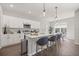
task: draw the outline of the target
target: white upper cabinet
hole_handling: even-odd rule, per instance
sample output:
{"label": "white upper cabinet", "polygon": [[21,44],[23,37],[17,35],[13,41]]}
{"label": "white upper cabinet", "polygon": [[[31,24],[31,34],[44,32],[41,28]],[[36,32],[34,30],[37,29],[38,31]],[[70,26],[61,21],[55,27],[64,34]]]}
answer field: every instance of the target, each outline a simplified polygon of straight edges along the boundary
{"label": "white upper cabinet", "polygon": [[30,24],[32,28],[39,28],[40,24],[39,22],[27,19],[24,19],[16,17],[4,15],[3,18],[3,27],[6,25],[13,28],[23,28],[23,24]]}

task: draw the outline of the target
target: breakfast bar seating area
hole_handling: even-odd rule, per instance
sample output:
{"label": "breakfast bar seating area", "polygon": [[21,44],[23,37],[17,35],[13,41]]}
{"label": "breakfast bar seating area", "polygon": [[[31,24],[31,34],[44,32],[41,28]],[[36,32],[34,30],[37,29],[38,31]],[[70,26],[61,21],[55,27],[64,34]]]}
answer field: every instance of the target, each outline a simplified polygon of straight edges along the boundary
{"label": "breakfast bar seating area", "polygon": [[[45,49],[49,49],[47,48],[53,46],[51,45],[56,45],[57,41],[60,41],[61,39],[61,37],[58,37],[62,34],[56,34],[54,35],[50,34],[48,35],[43,34],[39,35],[26,35],[28,42],[28,51],[27,55],[33,55]],[[52,43],[50,42],[53,41]]]}

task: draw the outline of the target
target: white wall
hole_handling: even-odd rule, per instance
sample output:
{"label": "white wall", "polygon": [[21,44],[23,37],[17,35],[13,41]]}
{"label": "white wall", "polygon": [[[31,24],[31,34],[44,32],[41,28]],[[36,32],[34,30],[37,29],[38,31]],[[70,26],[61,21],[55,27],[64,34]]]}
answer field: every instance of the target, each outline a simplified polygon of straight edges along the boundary
{"label": "white wall", "polygon": [[52,25],[50,26],[55,27],[55,24],[57,24],[60,26],[62,25],[59,25],[60,24],[67,24],[67,38],[69,39],[73,39],[74,41],[74,24],[75,26],[74,21],[75,20],[74,17],[64,19],[60,20],[56,20],[55,22],[55,19],[51,17],[52,18],[44,19],[42,20],[40,26],[41,32],[43,33],[47,33],[48,35],[49,31],[48,33],[49,27],[50,23],[49,25],[50,22],[46,20],[52,20]]}
{"label": "white wall", "polygon": [[61,19],[63,20],[52,21],[52,25],[54,28],[55,24],[61,24],[59,26],[62,24],[67,24],[67,38],[70,39],[74,39],[74,24],[75,26],[74,21],[74,17],[70,17],[72,18]]}
{"label": "white wall", "polygon": [[40,21],[40,33],[49,34],[49,22],[44,19]]}
{"label": "white wall", "polygon": [[34,28],[39,28],[40,23],[36,21],[33,21],[28,19],[24,19],[16,17],[11,16],[3,15],[3,19],[2,24],[3,22],[2,26],[4,27],[7,23],[7,26],[14,28],[23,28],[23,24],[26,23],[27,24],[31,24],[31,27]]}
{"label": "white wall", "polygon": [[78,8],[75,12],[75,44],[78,44],[79,46],[79,10]]}
{"label": "white wall", "polygon": [[2,9],[0,5],[0,49],[1,47],[1,43],[2,31]]}
{"label": "white wall", "polygon": [[[73,26],[73,23],[72,22],[73,22],[73,17],[74,17],[74,11],[69,11],[69,12],[62,12],[62,13],[58,14],[58,20],[55,19],[54,17],[49,17],[49,18],[42,19],[40,20],[40,28],[42,33],[48,33],[49,26],[51,25],[48,23],[53,22],[52,26],[54,26],[54,23],[55,21],[63,23],[64,22],[64,23],[68,23],[68,32],[70,32],[70,33],[68,33],[68,38],[70,36],[70,39],[73,37],[73,33],[72,32],[74,32],[74,30],[72,30],[71,33],[70,30],[71,28],[70,27],[72,27],[72,29],[73,29],[74,26]],[[67,22],[67,20],[70,20],[71,17],[71,21],[69,21]],[[60,19],[64,20],[64,21],[60,21]],[[72,34],[72,36],[70,36],[70,33]],[[69,22],[71,22],[69,23]],[[69,24],[71,24],[69,25]],[[70,26],[70,25],[72,25]]]}
{"label": "white wall", "polygon": [[74,30],[75,26],[74,19],[75,21],[74,17],[69,19],[68,18],[67,24],[68,22],[67,27],[67,37],[68,39],[72,39],[75,40],[75,32],[74,34],[75,30],[75,28]]}

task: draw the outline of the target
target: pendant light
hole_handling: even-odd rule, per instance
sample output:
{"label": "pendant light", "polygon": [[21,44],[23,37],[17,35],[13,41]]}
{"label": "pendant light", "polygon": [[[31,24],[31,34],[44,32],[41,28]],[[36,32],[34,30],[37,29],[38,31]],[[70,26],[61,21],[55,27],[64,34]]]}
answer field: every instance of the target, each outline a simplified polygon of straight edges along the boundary
{"label": "pendant light", "polygon": [[55,17],[57,20],[58,16],[58,7],[56,5],[55,9],[56,11],[56,15]]}
{"label": "pendant light", "polygon": [[43,16],[47,16],[46,15],[45,3],[43,3]]}

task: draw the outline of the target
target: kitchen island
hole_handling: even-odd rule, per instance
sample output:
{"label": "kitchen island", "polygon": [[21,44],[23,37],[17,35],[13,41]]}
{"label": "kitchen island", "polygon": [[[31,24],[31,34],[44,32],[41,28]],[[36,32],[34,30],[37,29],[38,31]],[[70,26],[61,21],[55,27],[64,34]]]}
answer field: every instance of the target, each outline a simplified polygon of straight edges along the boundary
{"label": "kitchen island", "polygon": [[[30,56],[36,54],[36,43],[38,39],[39,41],[39,38],[46,36],[50,37],[50,36],[54,34],[39,34],[37,35],[26,35],[26,39],[28,40],[28,56]],[[41,51],[40,46],[38,46],[38,52]],[[46,49],[47,47],[45,45],[43,49]]]}

